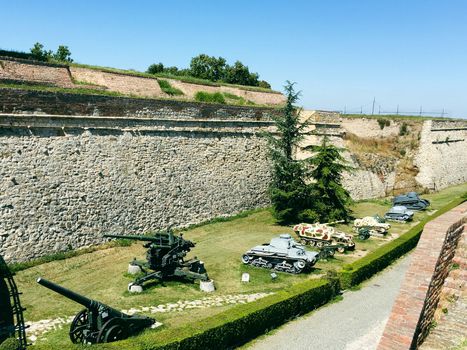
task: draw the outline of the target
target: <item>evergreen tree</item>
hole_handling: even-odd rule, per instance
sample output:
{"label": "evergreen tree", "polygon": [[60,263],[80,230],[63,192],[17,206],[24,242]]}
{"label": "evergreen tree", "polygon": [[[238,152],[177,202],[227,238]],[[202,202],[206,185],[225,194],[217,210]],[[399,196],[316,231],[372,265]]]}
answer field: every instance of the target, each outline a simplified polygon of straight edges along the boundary
{"label": "evergreen tree", "polygon": [[300,112],[294,105],[298,100],[300,93],[295,91],[293,83],[287,82],[285,89],[287,101],[282,114],[273,118],[276,126],[276,134],[266,134],[269,144],[269,151],[273,164],[273,179],[270,189],[271,200],[275,219],[279,224],[291,224],[301,222],[325,222],[349,219],[350,213],[348,207],[350,200],[349,194],[342,186],[342,172],[351,170],[341,154],[342,149],[327,143],[326,137],[320,146],[310,146],[303,149],[315,152],[312,157],[302,160],[296,159],[294,152],[299,149],[303,136],[304,129],[309,125],[308,121],[300,121]]}
{"label": "evergreen tree", "polygon": [[303,138],[302,131],[308,124],[299,121],[299,112],[294,105],[298,100],[300,92],[295,92],[294,88],[294,84],[287,81],[285,88],[287,101],[282,114],[274,118],[274,120],[278,135],[270,134],[266,135],[270,146],[269,150],[273,163],[273,179],[270,190],[272,204],[275,218],[280,224],[288,224],[296,222],[300,218],[301,220],[314,219],[307,216],[307,212],[309,201],[311,188],[306,182],[307,173],[305,161],[295,159],[294,152]]}
{"label": "evergreen tree", "polygon": [[317,153],[306,160],[312,166],[311,176],[315,181],[312,186],[312,196],[314,199],[314,210],[320,221],[321,222],[328,222],[340,220],[347,220],[352,216],[349,207],[351,200],[349,193],[342,185],[342,172],[354,170],[348,164],[341,154],[344,149],[335,146],[329,143],[325,136],[321,145],[306,147]]}

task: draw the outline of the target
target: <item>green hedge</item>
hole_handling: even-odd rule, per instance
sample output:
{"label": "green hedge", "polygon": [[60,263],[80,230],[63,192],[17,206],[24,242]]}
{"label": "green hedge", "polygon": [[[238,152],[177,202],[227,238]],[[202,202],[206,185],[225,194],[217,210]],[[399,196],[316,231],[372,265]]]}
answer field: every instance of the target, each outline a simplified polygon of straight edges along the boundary
{"label": "green hedge", "polygon": [[269,330],[276,328],[291,319],[311,311],[328,302],[338,293],[338,280],[332,281],[324,279],[312,279],[289,287],[274,294],[252,303],[240,305],[204,320],[200,323],[189,324],[179,328],[163,330],[159,332],[147,332],[138,337],[125,340],[121,342],[105,344],[105,348],[160,350],[184,349],[188,350],[203,349],[224,349],[240,345],[263,334]]}
{"label": "green hedge", "polygon": [[398,238],[378,248],[366,256],[350,264],[344,265],[343,270],[339,272],[339,278],[342,290],[359,284],[385,268],[397,259],[416,247],[423,230],[424,225],[428,222],[450,210],[467,200],[467,193],[440,209],[434,214],[413,227],[409,231]]}
{"label": "green hedge", "polygon": [[217,103],[221,104],[225,104],[226,102],[224,96],[220,92],[210,93],[202,91],[197,91],[194,97],[196,101],[201,102]]}

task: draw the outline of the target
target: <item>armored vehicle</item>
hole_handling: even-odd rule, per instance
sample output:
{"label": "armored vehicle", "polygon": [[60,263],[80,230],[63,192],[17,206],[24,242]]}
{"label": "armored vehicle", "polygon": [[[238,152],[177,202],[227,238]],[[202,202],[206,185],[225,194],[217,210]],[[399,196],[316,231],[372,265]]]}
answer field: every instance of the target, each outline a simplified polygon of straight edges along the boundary
{"label": "armored vehicle", "polygon": [[301,223],[293,227],[293,229],[300,239],[300,243],[307,244],[321,248],[327,245],[338,245],[338,252],[342,253],[346,250],[351,250],[355,248],[352,236],[336,230],[334,227],[328,226],[332,223],[326,223],[322,224],[318,223],[313,224]]}
{"label": "armored vehicle", "polygon": [[42,278],[38,278],[36,282],[86,307],[76,315],[71,324],[69,334],[70,340],[76,344],[87,344],[104,343],[116,341],[124,339],[141,331],[146,328],[151,327],[156,321],[152,318],[136,315],[128,315],[122,312],[97,301],[88,298]]}
{"label": "armored vehicle", "polygon": [[289,234],[282,234],[278,237],[271,239],[270,243],[266,243],[262,245],[256,246],[247,251],[242,257],[242,263],[265,268],[296,274],[310,270],[313,265],[317,262],[319,253],[315,252],[306,251],[302,245],[297,243]]}
{"label": "armored vehicle", "polygon": [[178,236],[174,235],[172,230],[158,232],[151,236],[127,235],[104,235],[104,237],[125,239],[145,241],[144,247],[148,249],[146,255],[146,261],[133,260],[130,264],[142,271],[144,275],[135,279],[135,281],[128,286],[129,291],[133,291],[132,286],[142,287],[145,282],[151,280],[157,280],[162,281],[172,277],[177,277],[192,281],[197,280],[208,281],[209,277],[204,266],[204,263],[196,258],[185,261],[184,258],[191,249],[196,246],[194,242],[184,239],[182,235]]}
{"label": "armored vehicle", "polygon": [[385,215],[385,219],[394,221],[405,222],[412,220],[413,218],[414,213],[406,208],[405,206],[393,206]]}
{"label": "armored vehicle", "polygon": [[418,194],[415,192],[409,192],[404,195],[402,195],[396,196],[393,200],[393,206],[404,206],[408,209],[413,210],[423,210],[427,208],[430,204],[428,200],[420,198]]}
{"label": "armored vehicle", "polygon": [[354,220],[353,228],[358,234],[360,239],[366,239],[370,237],[370,235],[383,235],[387,234],[390,227],[390,224],[384,222],[385,220],[377,215],[375,216],[369,216]]}
{"label": "armored vehicle", "polygon": [[25,330],[26,328],[23,315],[24,308],[21,305],[19,296],[21,294],[18,290],[13,277],[14,275],[9,269],[1,254],[0,257],[0,347],[3,345],[7,347],[12,346],[17,350],[22,350],[26,349],[27,343]]}

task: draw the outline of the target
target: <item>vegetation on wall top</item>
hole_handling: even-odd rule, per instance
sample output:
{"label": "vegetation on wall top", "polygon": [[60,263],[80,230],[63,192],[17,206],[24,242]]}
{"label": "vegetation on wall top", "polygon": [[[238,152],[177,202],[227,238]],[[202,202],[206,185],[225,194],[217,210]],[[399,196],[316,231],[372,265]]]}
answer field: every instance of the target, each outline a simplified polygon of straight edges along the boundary
{"label": "vegetation on wall top", "polygon": [[192,58],[190,63],[190,67],[186,69],[181,69],[173,66],[169,67],[165,67],[162,63],[152,64],[149,66],[146,72],[150,74],[158,74],[165,73],[174,76],[180,76],[191,77],[216,82],[221,82],[239,85],[260,87],[270,89],[271,87],[269,83],[263,80],[259,80],[259,76],[258,73],[251,73],[248,67],[238,60],[232,65],[228,65],[225,58],[219,57],[209,56],[205,54],[201,54]]}

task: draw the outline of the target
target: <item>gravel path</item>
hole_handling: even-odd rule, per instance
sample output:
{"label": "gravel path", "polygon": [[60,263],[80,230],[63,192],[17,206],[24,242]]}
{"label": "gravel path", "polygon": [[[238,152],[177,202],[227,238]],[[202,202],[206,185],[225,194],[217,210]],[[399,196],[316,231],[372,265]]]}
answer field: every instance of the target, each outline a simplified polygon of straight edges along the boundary
{"label": "gravel path", "polygon": [[366,282],[360,290],[344,292],[343,300],[321,308],[313,313],[288,323],[271,334],[260,338],[245,346],[247,350],[304,349],[337,350],[358,350],[363,349],[367,350],[376,349],[377,345],[382,334],[394,301],[399,291],[400,285],[410,261],[410,256],[406,256],[380,274]]}

